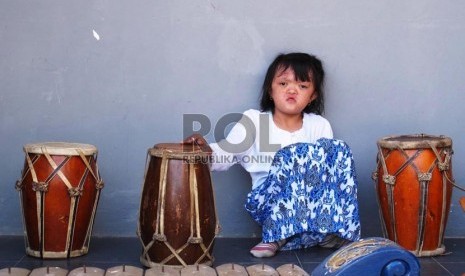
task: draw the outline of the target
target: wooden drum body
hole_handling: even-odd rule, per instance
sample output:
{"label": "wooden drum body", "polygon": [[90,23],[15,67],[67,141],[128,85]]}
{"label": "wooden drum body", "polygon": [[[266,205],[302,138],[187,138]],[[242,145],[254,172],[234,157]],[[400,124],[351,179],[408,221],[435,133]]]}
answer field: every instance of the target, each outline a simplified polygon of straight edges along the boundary
{"label": "wooden drum body", "polygon": [[424,256],[432,256],[444,253],[445,249],[443,242],[445,229],[447,222],[452,192],[452,167],[451,163],[452,151],[452,139],[442,136],[422,135],[410,135],[386,137],[381,139],[377,142],[379,150],[378,155],[378,166],[373,175],[377,190],[384,235],[391,240],[397,243],[419,257]]}
{"label": "wooden drum body", "polygon": [[103,187],[96,161],[97,157],[97,150],[93,145],[72,143],[48,142],[49,143],[28,144],[23,147],[26,159],[21,179],[17,181],[16,188],[20,194],[25,233],[26,253],[31,256],[43,258],[66,258],[79,256],[87,254],[100,191]]}
{"label": "wooden drum body", "polygon": [[142,264],[148,267],[159,265],[164,265],[176,267],[184,267],[188,265],[199,264],[211,265],[213,261],[212,255],[214,240],[219,231],[212,184],[208,163],[209,154],[201,151],[199,147],[193,145],[171,144],[158,144],[148,150],[146,169],[139,214],[138,234],[143,246],[143,252],[140,258]]}

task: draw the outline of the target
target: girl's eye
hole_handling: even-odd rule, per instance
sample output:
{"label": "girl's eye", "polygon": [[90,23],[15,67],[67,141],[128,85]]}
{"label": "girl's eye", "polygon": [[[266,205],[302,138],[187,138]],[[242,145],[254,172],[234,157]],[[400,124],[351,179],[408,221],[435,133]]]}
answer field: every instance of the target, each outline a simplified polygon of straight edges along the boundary
{"label": "girl's eye", "polygon": [[301,85],[302,90],[303,89],[307,89],[309,87],[306,85]]}
{"label": "girl's eye", "polygon": [[281,86],[285,86],[287,84],[284,82],[280,82],[279,85]]}

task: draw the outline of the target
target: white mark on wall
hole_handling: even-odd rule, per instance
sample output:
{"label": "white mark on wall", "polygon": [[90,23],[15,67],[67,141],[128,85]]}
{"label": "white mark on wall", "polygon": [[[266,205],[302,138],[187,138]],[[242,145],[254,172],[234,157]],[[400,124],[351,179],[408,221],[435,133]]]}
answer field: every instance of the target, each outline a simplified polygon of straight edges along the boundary
{"label": "white mark on wall", "polygon": [[218,64],[221,69],[227,72],[239,73],[256,74],[262,71],[261,64],[262,64],[263,48],[264,40],[256,28],[252,21],[239,21],[234,19],[230,19],[224,22],[224,27],[217,41],[218,51]]}
{"label": "white mark on wall", "polygon": [[64,97],[64,91],[65,77],[67,70],[68,72],[68,67],[58,67],[54,64],[48,61],[47,60],[47,64],[51,67],[49,68],[55,68],[49,72],[50,84],[49,90],[42,93],[42,97],[47,103],[52,104],[62,104]]}
{"label": "white mark on wall", "polygon": [[100,36],[94,29],[92,30],[94,38],[98,41],[100,40]]}
{"label": "white mark on wall", "polygon": [[60,79],[55,79],[54,82],[53,87],[52,89],[48,91],[43,93],[42,95],[44,99],[44,100],[50,104],[55,104],[53,103],[61,104],[62,102],[63,96],[61,90],[62,92],[62,80]]}
{"label": "white mark on wall", "polygon": [[211,1],[210,5],[214,12],[216,9],[216,7]]}

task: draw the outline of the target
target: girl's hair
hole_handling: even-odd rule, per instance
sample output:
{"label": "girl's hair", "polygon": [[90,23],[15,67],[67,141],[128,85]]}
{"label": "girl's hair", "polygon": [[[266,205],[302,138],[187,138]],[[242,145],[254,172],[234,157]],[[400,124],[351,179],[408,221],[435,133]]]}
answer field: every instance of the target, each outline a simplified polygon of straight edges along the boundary
{"label": "girl's hair", "polygon": [[262,91],[260,103],[261,111],[267,111],[271,110],[273,113],[275,107],[274,103],[270,96],[272,89],[272,82],[275,75],[278,71],[283,71],[289,68],[293,70],[297,81],[311,81],[314,86],[315,92],[317,96],[315,100],[302,111],[305,113],[314,113],[320,115],[324,113],[324,70],[321,61],[315,56],[304,53],[291,53],[287,54],[279,54],[270,65],[267,71],[262,88]]}

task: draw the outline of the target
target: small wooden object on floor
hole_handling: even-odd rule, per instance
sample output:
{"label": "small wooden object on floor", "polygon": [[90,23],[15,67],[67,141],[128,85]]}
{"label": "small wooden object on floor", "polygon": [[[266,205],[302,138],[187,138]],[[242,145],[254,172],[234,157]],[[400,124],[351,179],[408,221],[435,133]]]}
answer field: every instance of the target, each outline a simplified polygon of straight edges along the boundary
{"label": "small wooden object on floor", "polygon": [[236,264],[232,263],[228,263],[216,267],[216,271],[218,275],[219,276],[247,276],[248,274],[246,270],[243,266]]}
{"label": "small wooden object on floor", "polygon": [[279,276],[278,272],[272,267],[264,264],[255,264],[257,265],[252,265],[247,267],[247,271],[250,276]]}
{"label": "small wooden object on floor", "polygon": [[66,276],[68,273],[68,271],[69,270],[58,267],[40,267],[32,270],[29,276]]}
{"label": "small wooden object on floor", "polygon": [[204,276],[215,276],[217,275],[215,269],[212,268],[212,267],[205,265],[200,264],[196,265],[189,265],[181,269],[181,276],[193,275]]}
{"label": "small wooden object on floor", "polygon": [[141,268],[128,265],[123,265],[121,266],[117,266],[110,268],[109,267],[106,271],[105,276],[141,276],[144,274],[144,270]]}
{"label": "small wooden object on floor", "polygon": [[0,269],[0,276],[25,276],[29,275],[31,271],[27,269],[15,267],[10,267],[6,268]]}
{"label": "small wooden object on floor", "polygon": [[298,266],[294,264],[285,264],[280,266],[276,269],[280,276],[309,276],[309,274],[303,270],[303,269]]}
{"label": "small wooden object on floor", "polygon": [[156,265],[151,268],[146,270],[145,272],[145,276],[179,276],[180,274],[180,269],[179,269],[172,267],[161,265]]}
{"label": "small wooden object on floor", "polygon": [[105,274],[105,270],[100,268],[94,267],[90,267],[82,266],[84,267],[80,267],[76,268],[69,272],[70,273],[66,276],[104,276]]}

